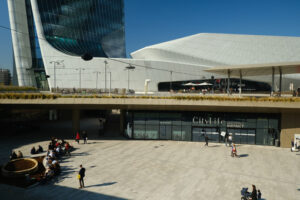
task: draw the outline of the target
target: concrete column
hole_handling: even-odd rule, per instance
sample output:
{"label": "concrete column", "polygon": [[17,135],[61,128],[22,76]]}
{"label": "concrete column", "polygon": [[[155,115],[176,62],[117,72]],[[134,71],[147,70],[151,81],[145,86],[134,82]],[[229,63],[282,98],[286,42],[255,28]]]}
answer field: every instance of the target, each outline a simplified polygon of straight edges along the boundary
{"label": "concrete column", "polygon": [[300,125],[299,127],[300,121],[300,113],[293,113],[290,112],[286,113],[282,113],[281,116],[281,128],[280,141],[280,145],[281,147],[290,148],[291,146],[291,141],[294,137],[294,134],[300,134]]}
{"label": "concrete column", "polygon": [[279,70],[280,74],[279,81],[279,96],[281,96],[282,88],[282,70],[280,66]]}
{"label": "concrete column", "polygon": [[120,131],[121,135],[124,135],[124,130],[125,116],[125,111],[124,110],[120,110]]}
{"label": "concrete column", "polygon": [[79,130],[80,132],[80,110],[76,109],[75,109],[73,110],[72,111],[72,126],[73,134],[76,134]]}
{"label": "concrete column", "polygon": [[272,86],[271,91],[271,95],[272,97],[275,90],[274,89],[274,80],[275,74],[274,76],[275,72],[275,68],[273,66],[272,68]]}
{"label": "concrete column", "polygon": [[230,95],[230,70],[228,70],[228,75],[227,88],[227,94]]}
{"label": "concrete column", "polygon": [[242,91],[242,72],[240,69],[240,82],[239,93],[239,97],[241,97]]}

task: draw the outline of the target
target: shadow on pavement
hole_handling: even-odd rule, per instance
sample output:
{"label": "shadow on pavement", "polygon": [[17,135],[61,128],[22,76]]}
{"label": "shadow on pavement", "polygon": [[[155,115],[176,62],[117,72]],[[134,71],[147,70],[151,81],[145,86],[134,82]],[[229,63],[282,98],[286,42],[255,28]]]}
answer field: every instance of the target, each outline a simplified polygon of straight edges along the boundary
{"label": "shadow on pavement", "polygon": [[[88,191],[84,189],[79,189],[67,187],[56,185],[46,185],[43,187],[36,187],[26,190],[13,187],[0,185],[1,199],[14,199],[37,200],[41,200],[39,199],[48,200],[67,200],[65,199],[80,200],[86,199],[93,200],[99,200],[97,199],[106,200],[126,200],[126,198],[119,197]],[[101,185],[108,184],[110,183],[105,183],[103,184],[98,184]],[[48,192],[51,191],[53,192]]]}
{"label": "shadow on pavement", "polygon": [[208,145],[208,147],[220,147],[222,145]]}
{"label": "shadow on pavement", "polygon": [[250,155],[248,154],[241,154],[238,156],[242,158],[243,157],[248,157]]}
{"label": "shadow on pavement", "polygon": [[107,182],[109,183],[105,183],[93,185],[85,186],[85,188],[94,187],[108,186],[118,183],[116,182]]}

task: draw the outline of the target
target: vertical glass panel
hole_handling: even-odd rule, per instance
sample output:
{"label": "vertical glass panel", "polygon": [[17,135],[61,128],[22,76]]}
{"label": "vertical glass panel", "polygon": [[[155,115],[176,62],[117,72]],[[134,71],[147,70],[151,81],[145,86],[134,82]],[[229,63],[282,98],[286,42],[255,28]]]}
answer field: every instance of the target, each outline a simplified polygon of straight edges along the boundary
{"label": "vertical glass panel", "polygon": [[247,137],[248,141],[248,144],[255,144],[255,136],[256,138],[255,130],[253,129],[248,129],[248,139]]}
{"label": "vertical glass panel", "polygon": [[157,113],[147,113],[146,116],[146,124],[154,124],[158,125],[159,123],[159,114]]}
{"label": "vertical glass panel", "polygon": [[269,119],[269,128],[279,129],[278,128],[278,120],[276,119]]}
{"label": "vertical glass panel", "polygon": [[268,119],[266,118],[258,118],[257,121],[257,128],[268,128]]}
{"label": "vertical glass panel", "polygon": [[199,141],[203,142],[204,140],[204,133],[205,133],[204,129],[200,128],[193,127],[192,130],[192,141]]}
{"label": "vertical glass panel", "polygon": [[218,133],[216,128],[206,128],[205,131],[206,129],[206,133],[208,136],[210,141],[213,142],[219,142],[219,131]]}
{"label": "vertical glass panel", "polygon": [[240,129],[240,143],[243,144],[247,144],[248,142],[248,130],[246,129]]}
{"label": "vertical glass panel", "polygon": [[138,124],[134,124],[134,138],[137,139],[144,139],[145,137],[145,125]]}
{"label": "vertical glass panel", "polygon": [[159,139],[159,125],[151,125],[147,124],[146,127],[145,135],[145,139]]}
{"label": "vertical glass panel", "polygon": [[246,128],[256,128],[256,119],[252,119],[250,118],[246,120]]}
{"label": "vertical glass panel", "polygon": [[191,126],[182,126],[182,140],[187,141],[191,141],[191,136],[192,138],[191,133]]}
{"label": "vertical glass panel", "polygon": [[256,132],[256,144],[263,145],[268,145],[268,129],[257,129]]}
{"label": "vertical glass panel", "polygon": [[134,124],[143,124],[144,126],[146,118],[146,114],[144,113],[137,112],[135,113],[134,114]]}
{"label": "vertical glass panel", "polygon": [[171,140],[172,138],[172,127],[169,125],[160,125],[160,139]]}
{"label": "vertical glass panel", "polygon": [[172,126],[172,139],[175,140],[179,141],[182,140],[181,130],[181,126]]}

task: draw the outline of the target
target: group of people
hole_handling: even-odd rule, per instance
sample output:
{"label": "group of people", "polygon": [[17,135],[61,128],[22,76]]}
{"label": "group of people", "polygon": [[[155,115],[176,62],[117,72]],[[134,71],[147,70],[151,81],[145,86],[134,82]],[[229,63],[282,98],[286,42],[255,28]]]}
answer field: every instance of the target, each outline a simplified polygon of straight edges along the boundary
{"label": "group of people", "polygon": [[[82,131],[82,137],[85,145],[86,143],[87,145],[87,142],[88,136],[86,131]],[[79,145],[79,142],[81,138],[80,134],[79,133],[78,131],[76,134],[75,140]]]}
{"label": "group of people", "polygon": [[59,163],[59,159],[64,155],[66,155],[71,156],[70,152],[71,148],[74,148],[68,142],[62,139],[59,141],[57,138],[53,137],[52,136],[50,143],[49,142],[47,153],[44,161],[44,165],[46,169],[45,173],[41,178],[41,182],[42,184],[45,183],[53,177],[60,174],[61,170],[60,164]]}
{"label": "group of people", "polygon": [[53,137],[52,136],[51,141],[48,146],[48,150],[47,154],[54,154],[54,156],[58,158],[64,155],[72,156],[71,155],[70,151],[73,147],[69,144],[71,143],[67,142],[63,139],[62,138],[60,142],[57,138]]}
{"label": "group of people", "polygon": [[261,200],[262,193],[261,192],[258,188],[258,190],[256,190],[256,186],[254,185],[252,185],[252,192],[250,193],[248,192],[248,188],[243,188],[242,191],[241,190],[243,196],[242,199],[246,199],[250,198],[250,200]]}
{"label": "group of people", "polygon": [[30,152],[31,154],[35,154],[42,153],[44,151],[42,147],[39,145],[38,148],[32,147],[31,151]]}
{"label": "group of people", "polygon": [[19,158],[23,158],[23,153],[19,150],[17,154],[14,150],[13,150],[10,156],[10,160],[19,159]]}
{"label": "group of people", "polygon": [[[224,135],[224,139],[226,147],[229,143],[229,146],[231,146],[231,156],[234,157],[239,157],[239,155],[237,153],[237,149],[235,144],[233,143],[232,142],[232,135],[231,133],[227,133],[227,131]],[[203,134],[205,141],[205,146],[209,146],[208,145],[209,138],[207,134],[203,133]],[[204,133],[204,130],[203,131]]]}
{"label": "group of people", "polygon": [[52,150],[48,150],[47,153],[45,160],[45,166],[46,170],[45,173],[41,178],[41,182],[42,184],[47,182],[47,181],[51,179],[55,176],[60,174],[61,170],[58,159],[58,157],[56,157],[54,151]]}

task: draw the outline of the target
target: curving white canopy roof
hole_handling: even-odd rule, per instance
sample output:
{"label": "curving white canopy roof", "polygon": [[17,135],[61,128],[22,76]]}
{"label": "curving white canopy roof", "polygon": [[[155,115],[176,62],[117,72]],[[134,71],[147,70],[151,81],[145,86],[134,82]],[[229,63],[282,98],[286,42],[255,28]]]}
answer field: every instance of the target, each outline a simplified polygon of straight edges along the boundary
{"label": "curving white canopy roof", "polygon": [[198,34],[178,39],[146,47],[131,53],[131,56],[135,59],[166,61],[189,64],[207,66],[218,66],[241,65],[271,63],[300,62],[300,37],[271,36],[251,35],[227,34],[201,33]]}

